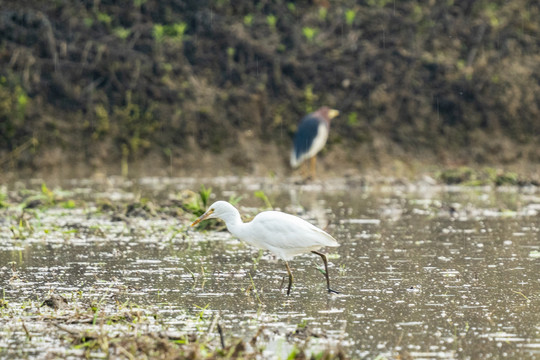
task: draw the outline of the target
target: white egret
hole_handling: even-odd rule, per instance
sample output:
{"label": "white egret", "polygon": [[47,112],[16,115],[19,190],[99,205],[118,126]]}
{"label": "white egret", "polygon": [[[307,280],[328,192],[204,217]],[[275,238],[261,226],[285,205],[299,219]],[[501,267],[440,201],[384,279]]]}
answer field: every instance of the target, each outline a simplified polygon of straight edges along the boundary
{"label": "white egret", "polygon": [[289,278],[287,293],[289,296],[293,280],[293,276],[288,261],[295,256],[309,251],[320,256],[324,262],[327,287],[328,292],[339,293],[330,288],[330,282],[328,272],[328,264],[326,255],[316,250],[326,246],[333,247],[339,246],[336,240],[329,234],[298,217],[278,211],[266,211],[259,213],[251,222],[243,223],[237,208],[225,201],[217,201],[210,206],[206,212],[190,225],[194,226],[205,219],[216,218],[222,219],[226,224],[228,230],[239,239],[259,249],[269,250],[285,262]]}

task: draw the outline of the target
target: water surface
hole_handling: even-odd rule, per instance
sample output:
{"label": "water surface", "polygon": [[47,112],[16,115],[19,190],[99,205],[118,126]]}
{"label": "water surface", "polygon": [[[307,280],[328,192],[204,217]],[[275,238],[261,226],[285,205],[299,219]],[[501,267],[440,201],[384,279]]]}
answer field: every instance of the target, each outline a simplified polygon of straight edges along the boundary
{"label": "water surface", "polygon": [[[218,178],[214,179],[142,179],[137,181],[104,183],[79,182],[63,184],[67,197],[77,199],[75,208],[49,207],[28,212],[21,227],[21,207],[4,208],[0,229],[1,284],[8,307],[3,309],[1,353],[40,357],[46,354],[70,354],[59,334],[42,334],[40,342],[35,340],[44,327],[34,314],[55,311],[30,303],[54,293],[82,303],[100,302],[105,307],[130,301],[158,316],[151,326],[181,332],[205,330],[217,315],[228,340],[252,337],[260,331],[268,353],[286,358],[294,343],[309,338],[311,351],[332,347],[341,349],[352,358],[396,357],[425,359],[509,357],[530,358],[540,357],[540,215],[540,194],[536,188],[477,188],[447,187],[424,184],[392,185],[370,188],[343,179],[302,185],[271,180]],[[213,187],[215,200],[241,196],[240,213],[254,216],[264,204],[253,192],[262,189],[274,207],[298,215],[331,233],[342,246],[328,249],[332,287],[342,294],[326,294],[321,258],[308,254],[297,257],[290,264],[296,280],[290,296],[286,296],[286,270],[283,262],[240,242],[225,231],[199,231],[189,228],[190,215],[159,211],[121,218],[99,208],[99,202],[150,201],[156,209],[187,188],[197,191],[201,182]],[[25,318],[23,307],[32,308],[32,317]],[[21,327],[23,321],[33,337],[33,342]],[[5,190],[17,193],[18,185]]]}

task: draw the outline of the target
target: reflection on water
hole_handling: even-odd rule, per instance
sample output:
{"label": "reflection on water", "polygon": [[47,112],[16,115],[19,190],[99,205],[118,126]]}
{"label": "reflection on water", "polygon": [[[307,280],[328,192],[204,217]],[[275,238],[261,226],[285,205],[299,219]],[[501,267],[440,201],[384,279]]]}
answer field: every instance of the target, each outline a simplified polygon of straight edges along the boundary
{"label": "reflection on water", "polygon": [[[39,212],[29,221],[36,230],[27,239],[14,239],[8,221],[0,222],[0,259],[4,296],[14,307],[28,299],[40,298],[52,290],[58,294],[80,292],[82,297],[99,299],[109,297],[156,308],[161,322],[173,329],[183,330],[192,325],[185,320],[202,311],[206,318],[219,313],[221,325],[229,333],[250,338],[264,323],[268,350],[288,354],[287,337],[304,329],[317,336],[322,347],[329,343],[339,344],[353,357],[471,358],[540,356],[540,237],[540,196],[535,189],[476,189],[398,186],[373,189],[351,186],[344,181],[306,185],[275,184],[264,179],[237,180],[210,179],[220,196],[243,196],[241,211],[253,213],[262,204],[252,191],[263,189],[275,207],[301,216],[330,232],[341,244],[340,248],[328,249],[331,281],[341,295],[326,294],[324,278],[319,271],[320,259],[314,255],[299,256],[291,262],[296,281],[290,296],[286,297],[286,271],[283,263],[240,242],[226,232],[196,232],[174,217],[131,218],[129,222],[113,220],[108,213],[98,213],[93,205],[80,209],[55,209]],[[73,193],[89,202],[105,198],[116,201],[144,196],[158,201],[186,187],[197,189],[200,183],[196,180],[144,179],[137,183],[101,185],[75,183]],[[10,345],[3,340],[0,344],[4,348]]]}

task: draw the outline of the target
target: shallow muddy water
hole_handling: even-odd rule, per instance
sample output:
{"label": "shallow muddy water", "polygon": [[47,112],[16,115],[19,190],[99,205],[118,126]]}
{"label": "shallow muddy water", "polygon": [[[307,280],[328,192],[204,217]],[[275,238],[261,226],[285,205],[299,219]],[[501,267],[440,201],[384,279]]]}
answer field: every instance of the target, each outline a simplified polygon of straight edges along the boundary
{"label": "shallow muddy water", "polygon": [[[369,187],[343,179],[299,185],[266,179],[217,179],[144,179],[132,182],[77,182],[62,184],[66,198],[75,199],[75,206],[34,209],[21,221],[21,208],[15,205],[3,210],[0,226],[0,261],[3,297],[9,306],[2,308],[0,354],[36,357],[81,355],[64,340],[60,330],[50,331],[47,320],[75,310],[53,310],[38,304],[52,293],[65,296],[70,302],[89,303],[97,301],[106,309],[129,301],[154,320],[145,323],[149,329],[189,332],[206,330],[214,320],[222,327],[226,343],[239,338],[250,339],[257,334],[268,358],[286,358],[296,343],[309,341],[308,351],[315,352],[327,348],[341,349],[351,358],[476,358],[501,357],[540,358],[540,193],[537,188],[471,188],[416,184]],[[290,296],[286,295],[286,270],[283,262],[238,241],[226,231],[198,231],[188,226],[194,216],[158,212],[151,216],[115,217],[113,212],[99,210],[97,204],[105,199],[114,202],[148,199],[157,207],[184,189],[198,190],[201,183],[214,187],[213,200],[242,196],[238,207],[243,215],[255,215],[265,203],[253,193],[261,189],[275,208],[298,215],[331,233],[342,246],[327,250],[332,287],[342,293],[327,294],[319,256],[305,254],[289,262],[296,280]],[[4,189],[15,193],[20,184]],[[124,331],[112,324],[112,331]],[[209,336],[218,339],[215,329]],[[31,182],[27,188],[40,188]]]}

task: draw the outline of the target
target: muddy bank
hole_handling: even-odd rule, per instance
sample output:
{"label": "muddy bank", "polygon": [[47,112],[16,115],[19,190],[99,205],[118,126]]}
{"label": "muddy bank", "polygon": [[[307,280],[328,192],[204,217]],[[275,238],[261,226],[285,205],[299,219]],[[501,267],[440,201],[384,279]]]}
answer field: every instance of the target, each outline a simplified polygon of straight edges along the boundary
{"label": "muddy bank", "polygon": [[324,104],[337,108],[343,113],[334,123],[327,150],[327,168],[338,173],[344,168],[383,170],[404,164],[443,165],[537,166],[540,156],[538,148],[538,62],[539,7],[529,1],[522,0],[509,3],[485,2],[448,3],[371,1],[366,3],[317,1],[298,3],[235,1],[170,2],[136,1],[120,6],[107,2],[81,2],[4,1],[0,14],[0,166],[2,170],[52,171],[84,177],[97,173],[149,175],[156,169],[175,177],[197,169],[200,159],[217,174],[238,171],[252,175],[267,175],[268,171],[283,173],[291,139],[300,117]]}

